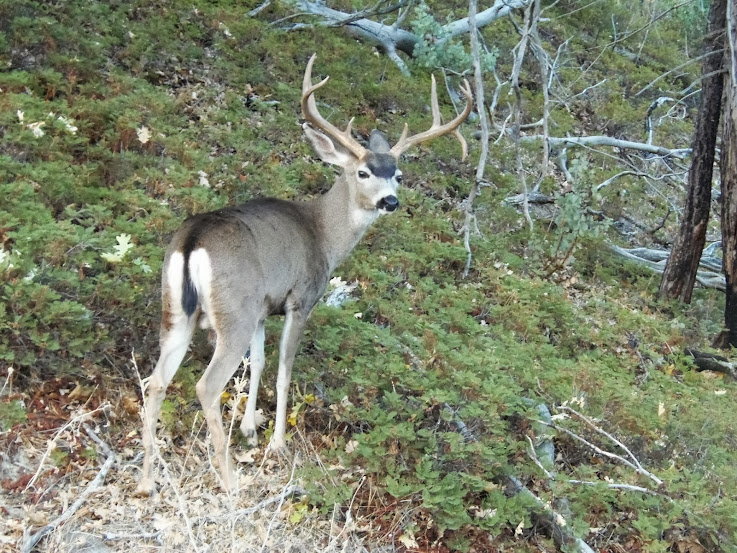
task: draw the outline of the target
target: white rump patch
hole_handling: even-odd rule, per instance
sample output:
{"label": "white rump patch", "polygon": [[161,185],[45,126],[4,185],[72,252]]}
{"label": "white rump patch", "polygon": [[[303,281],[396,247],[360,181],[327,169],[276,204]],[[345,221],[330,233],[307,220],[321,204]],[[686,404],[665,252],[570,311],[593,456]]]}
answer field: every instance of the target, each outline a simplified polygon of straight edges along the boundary
{"label": "white rump patch", "polygon": [[212,266],[210,258],[207,252],[204,248],[199,248],[191,252],[189,259],[189,265],[190,277],[198,294],[200,300],[203,313],[200,319],[199,324],[201,328],[215,327],[214,315],[211,309],[212,277]]}
{"label": "white rump patch", "polygon": [[171,299],[172,316],[179,317],[183,316],[182,299],[183,273],[184,259],[183,254],[179,252],[174,252],[169,259],[166,275],[166,282]]}

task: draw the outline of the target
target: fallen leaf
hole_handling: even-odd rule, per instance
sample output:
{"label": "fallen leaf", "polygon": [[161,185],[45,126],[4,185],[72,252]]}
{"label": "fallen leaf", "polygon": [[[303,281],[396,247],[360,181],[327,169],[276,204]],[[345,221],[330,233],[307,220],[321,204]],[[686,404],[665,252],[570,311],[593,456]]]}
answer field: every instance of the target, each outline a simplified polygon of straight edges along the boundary
{"label": "fallen leaf", "polygon": [[145,144],[149,141],[151,136],[150,131],[147,127],[143,126],[135,130],[139,141],[143,144]]}
{"label": "fallen leaf", "polygon": [[139,406],[137,398],[130,396],[123,396],[122,400],[122,404],[123,408],[128,414],[133,415],[137,415],[139,411],[140,406]]}
{"label": "fallen leaf", "polygon": [[404,534],[397,539],[407,548],[410,549],[415,549],[419,547],[418,543],[412,534]]}
{"label": "fallen leaf", "polygon": [[258,451],[258,448],[254,448],[247,451],[236,452],[234,455],[235,460],[239,463],[244,463],[253,464],[255,461],[255,456]]}

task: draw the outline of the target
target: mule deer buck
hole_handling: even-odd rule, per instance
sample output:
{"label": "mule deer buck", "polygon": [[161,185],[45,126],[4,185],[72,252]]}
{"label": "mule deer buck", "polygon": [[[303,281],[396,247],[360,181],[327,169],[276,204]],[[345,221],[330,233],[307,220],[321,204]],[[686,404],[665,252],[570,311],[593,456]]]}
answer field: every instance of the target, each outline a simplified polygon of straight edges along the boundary
{"label": "mule deer buck", "polygon": [[465,110],[448,124],[441,123],[434,77],[431,92],[433,123],[428,131],[408,137],[406,125],[398,143],[391,148],[382,134],[374,130],[365,149],[351,134],[352,118],[343,132],[319,114],[313,94],[329,80],[312,85],[313,54],[307,65],[303,82],[301,105],[305,123],[302,127],[319,158],[343,169],[330,190],[312,201],[295,202],[268,198],[193,216],[175,234],[165,256],[162,278],[161,354],[148,383],[142,438],[145,456],[137,495],[150,495],[154,489],[152,462],[156,429],[165,392],[184,357],[197,324],[214,329],[216,341],[213,357],[196,387],[212,439],[215,457],[224,489],[237,489],[237,481],[227,447],[220,409],[221,393],[238,367],[250,343],[250,384],[245,414],[240,428],[250,445],[257,445],[256,410],[258,384],[264,364],[264,320],[271,314],[286,315],[280,344],[277,384],[276,421],[269,448],[276,451],[285,451],[286,409],[293,361],[308,317],[323,294],[333,270],[350,253],[378,215],[395,211],[398,206],[397,192],[402,173],[396,166],[401,153],[414,145],[450,133],[461,141],[465,158],[467,145],[457,129],[471,111],[472,99],[468,81],[462,89],[466,97]]}

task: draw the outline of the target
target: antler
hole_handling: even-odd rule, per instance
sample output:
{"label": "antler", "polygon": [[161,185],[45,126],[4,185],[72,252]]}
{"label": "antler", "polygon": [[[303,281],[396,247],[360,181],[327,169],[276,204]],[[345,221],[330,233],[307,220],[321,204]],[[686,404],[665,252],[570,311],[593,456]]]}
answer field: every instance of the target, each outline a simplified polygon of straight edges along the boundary
{"label": "antler", "polygon": [[341,131],[325,119],[319,112],[313,94],[316,90],[326,84],[330,77],[328,77],[313,86],[311,74],[313,64],[316,58],[316,54],[313,54],[307,65],[303,81],[302,95],[301,104],[303,117],[315,128],[323,131],[333,139],[352,153],[359,158],[363,157],[367,151],[351,134],[351,127],[354,119],[352,117],[345,130]]}
{"label": "antler", "polygon": [[446,134],[453,134],[461,143],[464,160],[467,155],[467,144],[465,140],[458,130],[459,125],[468,117],[473,105],[471,89],[468,81],[464,79],[464,85],[461,86],[461,90],[466,97],[466,105],[464,111],[449,123],[441,126],[441,117],[438,104],[435,75],[432,76],[431,97],[431,102],[433,117],[433,123],[430,129],[407,138],[408,128],[406,123],[400,139],[391,149],[390,152],[394,157],[398,157],[406,150],[415,145]]}

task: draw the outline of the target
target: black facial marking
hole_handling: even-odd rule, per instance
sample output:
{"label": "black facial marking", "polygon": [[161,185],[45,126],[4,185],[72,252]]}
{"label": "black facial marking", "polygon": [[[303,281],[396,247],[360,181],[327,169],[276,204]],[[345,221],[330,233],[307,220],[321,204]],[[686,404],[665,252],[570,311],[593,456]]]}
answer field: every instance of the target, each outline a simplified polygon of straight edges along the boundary
{"label": "black facial marking", "polygon": [[368,159],[366,164],[369,170],[377,177],[387,179],[393,178],[397,170],[395,158],[389,154],[373,154]]}

